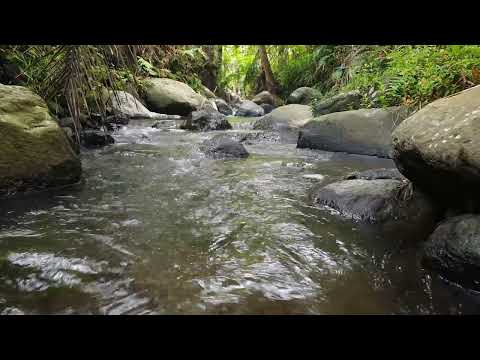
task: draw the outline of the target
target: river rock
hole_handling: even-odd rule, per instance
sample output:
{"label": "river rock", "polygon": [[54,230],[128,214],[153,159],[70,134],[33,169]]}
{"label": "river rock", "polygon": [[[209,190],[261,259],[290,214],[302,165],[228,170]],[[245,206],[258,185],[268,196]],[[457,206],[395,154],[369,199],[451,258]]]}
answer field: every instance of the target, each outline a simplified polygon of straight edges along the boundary
{"label": "river rock", "polygon": [[344,177],[345,180],[363,179],[366,180],[387,179],[391,179],[403,181],[409,181],[401,174],[398,169],[394,168],[381,168],[379,169],[372,169],[364,171],[351,173]]}
{"label": "river rock", "polygon": [[227,104],[225,100],[217,98],[216,100],[215,98],[215,103],[219,112],[223,114],[228,116],[233,114],[232,108]]}
{"label": "river rock", "polygon": [[225,135],[220,135],[214,136],[214,137],[203,142],[200,148],[207,156],[216,159],[228,159],[245,158],[250,155],[242,144]]}
{"label": "river rock", "polygon": [[309,148],[329,151],[350,153],[364,155],[371,155],[381,157],[390,157],[392,149],[391,146],[391,136],[393,129],[407,117],[409,112],[405,107],[392,107],[384,109],[364,109],[332,113],[315,118],[300,129],[297,145],[298,148]]}
{"label": "river rock", "polygon": [[398,168],[403,174],[426,192],[430,193],[443,202],[464,208],[464,212],[480,211],[480,86],[476,86],[452,96],[437,100],[426,106],[404,121],[392,134],[393,152],[393,158]]}
{"label": "river rock", "polygon": [[232,133],[231,137],[235,140],[247,145],[263,144],[267,143],[271,144],[273,143],[277,143],[281,142],[281,137],[277,132],[259,131],[246,131],[244,132],[238,132]]}
{"label": "river rock", "polygon": [[421,263],[437,271],[451,280],[458,282],[465,286],[472,287],[480,290],[480,215],[476,214],[466,214],[450,218],[440,223],[424,245],[424,250]]}
{"label": "river rock", "polygon": [[251,117],[255,117],[264,116],[264,109],[252,101],[248,100],[243,100],[239,105],[238,109],[237,109],[235,114],[236,116]]}
{"label": "river rock", "polygon": [[283,103],[281,99],[278,96],[274,95],[267,91],[263,91],[259,93],[251,100],[255,103],[259,105],[266,104],[273,105],[271,106],[276,107],[282,105]]}
{"label": "river rock", "polygon": [[396,221],[400,221],[414,227],[418,226],[428,233],[433,229],[435,214],[434,208],[429,199],[418,191],[414,191],[411,183],[407,181],[401,181],[393,179],[377,179],[373,180],[355,179],[332,183],[322,188],[315,193],[313,198],[315,205],[327,206],[337,211],[345,217],[364,222],[381,223]]}
{"label": "river rock", "polygon": [[115,142],[112,136],[107,133],[103,131],[98,130],[94,130],[88,129],[90,130],[85,130],[81,132],[80,136],[82,145],[88,148],[94,148],[101,147],[112,144]]}
{"label": "river rock", "polygon": [[216,95],[209,89],[206,86],[202,85],[201,84],[200,90],[201,94],[208,99],[216,99]]}
{"label": "river rock", "polygon": [[359,91],[352,91],[340,94],[324,99],[313,104],[314,114],[318,116],[341,111],[355,110],[360,108],[361,99],[362,97]]}
{"label": "river rock", "polygon": [[174,80],[166,78],[150,78],[145,81],[146,87],[145,91],[146,95],[146,102],[150,109],[159,113],[171,114],[185,116],[198,109],[202,104],[205,98],[194,91],[191,87],[184,83]]}
{"label": "river rock", "polygon": [[279,131],[288,128],[299,128],[304,125],[310,120],[312,119],[312,111],[310,106],[294,104],[278,107],[268,114],[256,120],[253,125],[253,129],[262,130]]}
{"label": "river rock", "polygon": [[35,190],[53,186],[59,186],[77,182],[81,175],[81,162],[70,145],[68,138],[51,115],[46,104],[41,98],[25,87],[0,85],[0,196],[9,195],[19,191]]}
{"label": "river rock", "polygon": [[232,129],[231,125],[226,118],[226,116],[217,111],[210,109],[205,109],[203,110],[195,111],[180,125],[180,129],[201,131],[220,130],[225,130]]}
{"label": "river rock", "polygon": [[307,105],[311,104],[312,100],[315,98],[320,98],[321,96],[321,92],[313,88],[307,87],[300,87],[291,93],[287,100],[286,104],[300,104]]}
{"label": "river rock", "polygon": [[264,114],[267,114],[271,112],[275,107],[273,105],[269,104],[262,104],[260,105],[264,111]]}
{"label": "river rock", "polygon": [[127,92],[123,91],[110,91],[108,94],[108,102],[111,106],[112,111],[114,115],[121,117],[133,119],[165,119],[169,116],[165,114],[160,114],[149,110],[138,100],[131,94]]}

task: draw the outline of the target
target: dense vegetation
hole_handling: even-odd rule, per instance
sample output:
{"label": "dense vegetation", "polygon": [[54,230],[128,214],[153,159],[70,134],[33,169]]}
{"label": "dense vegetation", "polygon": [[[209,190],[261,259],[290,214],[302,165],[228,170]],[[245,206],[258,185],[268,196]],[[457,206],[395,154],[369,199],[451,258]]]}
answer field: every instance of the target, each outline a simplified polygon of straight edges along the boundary
{"label": "dense vegetation", "polygon": [[[427,45],[383,46],[354,45],[350,46],[318,45],[285,45],[259,46],[255,45],[209,46],[178,46],[174,45],[114,46],[28,46],[0,46],[0,61],[18,67],[14,80],[31,87],[47,100],[54,100],[63,104],[74,114],[95,103],[95,95],[103,88],[125,89],[135,93],[142,92],[142,79],[149,76],[167,77],[188,83],[195,90],[202,92],[205,86],[220,96],[224,96],[226,92],[235,93],[243,97],[250,97],[261,91],[269,88],[268,70],[270,71],[279,96],[285,98],[295,89],[302,86],[315,87],[324,96],[355,89],[360,90],[363,96],[363,105],[367,107],[388,106],[404,104],[421,106],[437,98],[446,96],[480,83],[480,46],[472,45],[431,46]],[[0,68],[0,81],[5,82],[5,71]],[[266,57],[262,57],[262,46]]]}

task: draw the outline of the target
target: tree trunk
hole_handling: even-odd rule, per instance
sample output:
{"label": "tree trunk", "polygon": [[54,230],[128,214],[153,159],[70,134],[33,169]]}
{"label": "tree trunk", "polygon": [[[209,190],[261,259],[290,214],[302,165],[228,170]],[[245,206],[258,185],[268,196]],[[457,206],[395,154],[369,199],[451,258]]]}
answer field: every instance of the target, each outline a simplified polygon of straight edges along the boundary
{"label": "tree trunk", "polygon": [[265,80],[265,84],[266,88],[271,94],[275,95],[279,95],[280,87],[273,74],[270,63],[268,57],[265,45],[259,45],[259,52],[261,60],[261,64]]}
{"label": "tree trunk", "polygon": [[205,67],[201,74],[200,74],[202,82],[209,90],[214,91],[217,87],[218,77],[220,70],[222,58],[222,45],[208,45],[202,47],[207,57],[207,62]]}

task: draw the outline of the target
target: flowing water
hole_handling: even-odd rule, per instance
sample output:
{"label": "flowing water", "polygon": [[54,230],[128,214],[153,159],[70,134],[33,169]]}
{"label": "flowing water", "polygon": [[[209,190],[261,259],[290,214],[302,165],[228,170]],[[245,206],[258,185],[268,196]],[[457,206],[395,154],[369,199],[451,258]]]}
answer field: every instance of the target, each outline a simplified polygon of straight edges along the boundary
{"label": "flowing water", "polygon": [[478,297],[448,283],[419,267],[415,245],[408,245],[407,233],[383,234],[374,227],[363,226],[342,218],[329,210],[312,207],[309,197],[311,188],[337,180],[351,171],[393,166],[393,162],[385,159],[297,149],[294,144],[267,144],[246,146],[251,155],[248,159],[224,161],[207,159],[198,150],[198,144],[215,134],[183,132],[172,128],[154,129],[148,121],[134,121],[117,132],[115,145],[82,153],[85,182],[72,187],[2,201],[0,208],[0,313],[9,314],[364,314],[478,313],[480,308]]}

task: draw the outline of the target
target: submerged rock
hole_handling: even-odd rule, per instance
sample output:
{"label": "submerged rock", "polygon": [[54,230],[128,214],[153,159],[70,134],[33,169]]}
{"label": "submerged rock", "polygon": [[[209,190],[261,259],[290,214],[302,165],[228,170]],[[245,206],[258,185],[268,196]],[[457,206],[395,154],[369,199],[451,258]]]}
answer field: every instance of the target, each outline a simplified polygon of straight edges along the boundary
{"label": "submerged rock", "polygon": [[439,224],[424,246],[424,251],[422,259],[423,264],[437,271],[448,278],[465,286],[477,289],[480,289],[480,215],[474,214],[464,214],[446,220]]}
{"label": "submerged rock", "polygon": [[25,87],[0,85],[0,196],[10,195],[16,192],[34,190],[74,183],[80,179],[81,173],[81,163],[64,132],[50,114],[47,105],[41,98]]}
{"label": "submerged rock", "polygon": [[185,120],[180,126],[181,129],[190,130],[202,131],[219,130],[225,130],[232,129],[231,125],[226,118],[226,116],[217,111],[209,109],[207,110],[203,110],[195,111],[191,113],[190,117]]}
{"label": "submerged rock", "polygon": [[408,109],[401,107],[393,107],[384,109],[366,109],[338,112],[318,117],[313,119],[303,126],[300,131],[297,143],[297,148],[310,148],[328,151],[341,152],[382,157],[390,157],[392,151],[391,144],[391,135],[393,130],[397,126],[407,117],[409,113]]}
{"label": "submerged rock", "polygon": [[203,142],[200,148],[208,157],[215,159],[228,159],[245,158],[250,155],[242,144],[225,135],[217,135],[212,138],[207,140]]}
{"label": "submerged rock", "polygon": [[263,108],[258,105],[252,101],[248,100],[245,100],[240,103],[238,108],[235,113],[236,116],[252,117],[256,117],[263,116],[264,112]]}
{"label": "submerged rock", "polygon": [[400,171],[418,186],[439,200],[450,206],[463,208],[463,212],[476,212],[480,210],[480,85],[451,96],[435,101],[423,108],[400,124],[392,134],[393,152],[393,158]]}
{"label": "submerged rock", "polygon": [[184,83],[174,80],[166,78],[151,78],[146,81],[146,101],[148,106],[155,112],[185,116],[198,109],[202,104],[205,98],[194,91],[191,87]]}
{"label": "submerged rock", "polygon": [[94,148],[101,147],[112,144],[115,142],[112,136],[107,133],[103,131],[95,130],[85,130],[81,133],[80,137],[82,145],[88,148]]}

